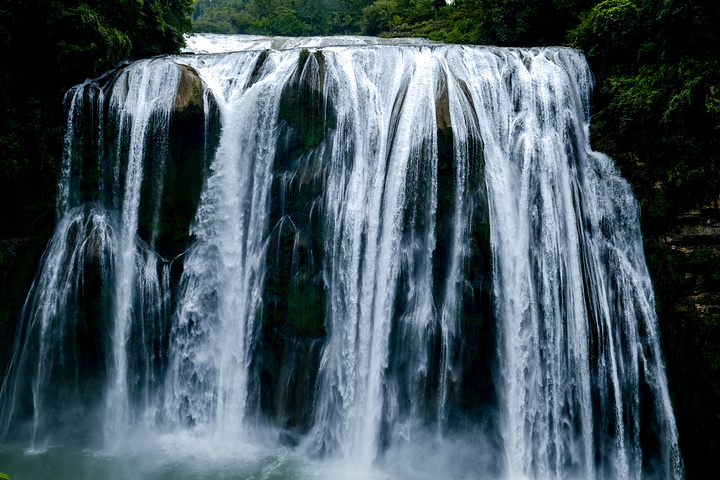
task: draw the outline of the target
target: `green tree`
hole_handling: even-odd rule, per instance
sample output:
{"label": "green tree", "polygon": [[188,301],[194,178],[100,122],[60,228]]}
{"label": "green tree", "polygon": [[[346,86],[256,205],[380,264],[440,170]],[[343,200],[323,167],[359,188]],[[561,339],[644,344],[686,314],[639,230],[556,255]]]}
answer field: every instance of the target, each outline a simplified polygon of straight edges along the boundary
{"label": "green tree", "polygon": [[516,46],[556,45],[562,44],[567,31],[575,26],[581,13],[593,5],[594,0],[468,0],[460,3],[465,15],[475,21],[469,25],[470,41],[497,45]]}
{"label": "green tree", "polygon": [[317,35],[340,34],[356,34],[361,32],[362,11],[372,0],[217,0],[211,4],[204,5],[201,13],[196,18],[193,24],[194,32],[223,33],[239,33],[281,35]]}
{"label": "green tree", "polygon": [[378,0],[363,9],[363,33],[370,35],[376,35],[387,29],[392,19],[400,13],[400,4],[399,0]]}
{"label": "green tree", "polygon": [[285,6],[279,6],[270,14],[262,17],[257,21],[250,25],[248,30],[253,33],[264,34],[272,34],[286,36],[305,36],[310,34],[312,30],[310,25],[299,19],[295,11]]}

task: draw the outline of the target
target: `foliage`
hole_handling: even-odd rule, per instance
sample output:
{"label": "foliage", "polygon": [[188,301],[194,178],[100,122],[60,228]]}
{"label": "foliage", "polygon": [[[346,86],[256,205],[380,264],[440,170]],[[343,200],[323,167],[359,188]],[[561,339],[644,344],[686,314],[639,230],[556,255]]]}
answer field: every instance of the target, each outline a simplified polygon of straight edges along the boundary
{"label": "foliage", "polygon": [[589,6],[590,2],[586,0],[540,0],[534,1],[512,0],[468,0],[467,5],[478,12],[475,30],[485,43],[525,46],[557,44],[562,43],[564,32],[576,24],[579,13]]}
{"label": "foliage", "polygon": [[52,36],[60,39],[57,43],[58,53],[58,63],[64,76],[72,77],[72,69],[78,65],[86,65],[93,76],[114,65],[119,61],[128,57],[132,47],[132,43],[128,34],[108,25],[102,16],[85,4],[57,11],[49,25],[52,30]]}
{"label": "foliage", "polygon": [[0,480],[10,480],[10,479],[6,474],[2,473],[0,473]]}
{"label": "foliage", "polygon": [[657,233],[665,229],[673,217],[691,208],[708,203],[720,193],[716,180],[720,171],[720,60],[716,52],[719,46],[717,29],[713,27],[720,19],[720,3],[706,0],[668,0],[661,2],[646,0],[606,0],[597,4],[568,36],[572,43],[584,50],[598,78],[598,117],[603,133],[596,140],[599,147],[617,158],[624,173],[633,183],[645,209],[645,233]]}
{"label": "foliage", "polygon": [[586,55],[593,58],[600,58],[604,66],[612,63],[616,65],[631,65],[637,50],[631,49],[638,44],[642,38],[640,14],[636,5],[632,0],[605,0],[594,7],[589,14],[585,15],[580,24],[574,31],[574,39],[577,44],[584,46]]}
{"label": "foliage", "polygon": [[377,0],[363,10],[363,30],[365,34],[376,35],[388,27],[390,23],[397,15],[399,7],[399,0]]}
{"label": "foliage", "polygon": [[363,0],[220,0],[213,2],[207,1],[202,3],[202,11],[193,23],[193,29],[197,32],[220,33],[238,33],[294,36],[335,34],[342,33],[357,33],[359,15],[352,10],[359,1],[364,6]]}
{"label": "foliage", "polygon": [[287,36],[302,36],[310,34],[310,28],[309,24],[298,18],[295,11],[285,6],[278,6],[272,14],[263,17],[251,26],[250,30],[259,34],[270,34],[275,32]]}
{"label": "foliage", "polygon": [[363,17],[360,23],[363,33],[387,36],[422,36],[451,43],[478,43],[514,46],[558,44],[562,42],[567,31],[577,25],[580,15],[596,2],[589,0],[458,0],[449,4],[441,0],[376,0],[362,9]]}

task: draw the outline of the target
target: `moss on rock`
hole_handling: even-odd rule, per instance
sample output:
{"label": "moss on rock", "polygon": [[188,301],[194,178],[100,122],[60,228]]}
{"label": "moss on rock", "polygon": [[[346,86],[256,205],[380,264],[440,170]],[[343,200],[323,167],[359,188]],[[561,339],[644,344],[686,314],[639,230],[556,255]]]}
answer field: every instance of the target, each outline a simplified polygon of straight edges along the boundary
{"label": "moss on rock", "polygon": [[288,130],[287,135],[287,142],[282,145],[280,163],[285,169],[289,168],[293,160],[319,145],[326,137],[328,130],[334,128],[336,123],[331,102],[324,94],[324,57],[321,51],[310,53],[306,49],[300,52],[298,68],[292,79],[284,89],[281,95],[278,117]]}
{"label": "moss on rock", "polygon": [[203,112],[203,89],[202,81],[197,71],[193,68],[189,66],[180,64],[179,67],[181,71],[174,107],[174,113],[179,118],[183,118],[189,116],[201,115]]}
{"label": "moss on rock", "polygon": [[[140,236],[163,257],[170,260],[181,254],[188,248],[190,240],[190,226],[194,219],[199,202],[203,183],[219,136],[218,108],[212,96],[205,96],[206,88],[196,70],[180,64],[181,74],[174,106],[170,120],[169,140],[148,146],[148,151],[154,152],[145,161],[138,230]],[[205,101],[209,102],[209,119],[205,117]],[[210,128],[206,132],[206,123]]]}

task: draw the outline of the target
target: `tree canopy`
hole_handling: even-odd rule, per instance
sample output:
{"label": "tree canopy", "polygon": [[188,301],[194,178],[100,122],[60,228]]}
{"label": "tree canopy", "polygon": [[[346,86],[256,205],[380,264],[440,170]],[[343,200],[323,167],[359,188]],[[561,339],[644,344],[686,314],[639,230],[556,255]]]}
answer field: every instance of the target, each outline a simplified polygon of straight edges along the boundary
{"label": "tree canopy", "polygon": [[555,44],[563,42],[566,31],[576,25],[581,12],[590,8],[595,2],[591,0],[457,0],[449,4],[443,0],[198,0],[194,18],[194,28],[196,32],[289,35],[297,29],[296,22],[302,23],[306,35],[350,34],[421,35],[437,40],[468,43],[489,43],[501,45],[520,45]]}

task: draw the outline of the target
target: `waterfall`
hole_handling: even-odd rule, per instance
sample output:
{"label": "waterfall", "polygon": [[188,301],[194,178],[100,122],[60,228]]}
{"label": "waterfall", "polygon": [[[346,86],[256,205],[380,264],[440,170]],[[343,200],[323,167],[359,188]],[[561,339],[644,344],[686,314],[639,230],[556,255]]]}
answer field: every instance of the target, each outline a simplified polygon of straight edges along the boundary
{"label": "waterfall", "polygon": [[589,139],[592,75],[581,53],[567,48],[506,49],[346,37],[297,39],[204,35],[189,38],[189,53],[130,62],[69,90],[55,230],[23,309],[11,361],[0,391],[0,440],[22,442],[37,450],[70,439],[112,450],[138,435],[187,435],[213,443],[262,442],[269,436],[312,459],[329,459],[359,471],[448,443],[476,452],[470,477],[518,479],[681,479],[684,475],[662,358],[652,286],[643,253],[638,204],[609,157],[591,150]]}

